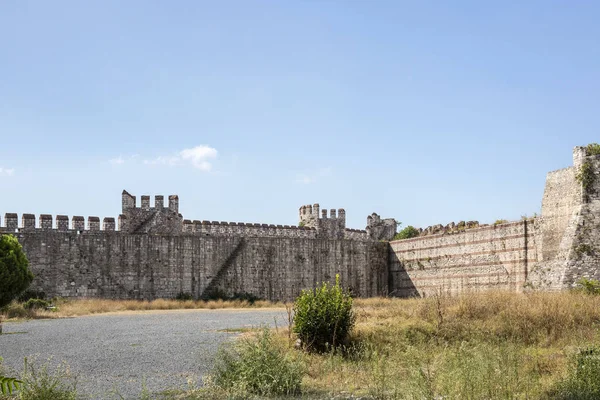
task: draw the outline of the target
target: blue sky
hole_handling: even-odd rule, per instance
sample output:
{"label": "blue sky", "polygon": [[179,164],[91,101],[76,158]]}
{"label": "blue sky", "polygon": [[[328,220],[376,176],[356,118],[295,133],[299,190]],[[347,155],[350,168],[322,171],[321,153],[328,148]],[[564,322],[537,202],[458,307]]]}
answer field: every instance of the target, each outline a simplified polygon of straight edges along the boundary
{"label": "blue sky", "polygon": [[348,227],[364,229],[367,215],[374,212],[417,226],[463,220],[517,219],[540,210],[546,172],[570,166],[572,147],[600,140],[600,45],[600,4],[595,2],[537,1],[298,1],[40,1],[2,0],[0,12],[0,216],[6,212],[117,216],[120,211],[120,194],[123,188],[138,196],[144,194],[178,194],[184,218],[296,225],[300,205],[319,202],[322,208],[346,208]]}

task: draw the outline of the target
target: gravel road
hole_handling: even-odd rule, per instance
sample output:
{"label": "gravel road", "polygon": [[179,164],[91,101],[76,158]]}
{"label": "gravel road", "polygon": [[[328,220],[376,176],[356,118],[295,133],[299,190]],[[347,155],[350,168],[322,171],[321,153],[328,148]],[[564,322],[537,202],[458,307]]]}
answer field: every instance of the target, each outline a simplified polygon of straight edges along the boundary
{"label": "gravel road", "polygon": [[24,357],[36,356],[39,363],[52,357],[51,364],[66,362],[77,376],[79,391],[94,399],[137,398],[141,393],[143,383],[151,393],[170,388],[187,386],[188,379],[198,382],[210,370],[215,355],[220,344],[236,337],[239,333],[226,331],[249,327],[257,327],[263,324],[286,326],[287,316],[285,310],[274,309],[226,310],[185,310],[95,315],[67,319],[37,320],[4,324],[4,334],[0,336],[0,356],[4,358],[4,366],[13,371],[22,371]]}

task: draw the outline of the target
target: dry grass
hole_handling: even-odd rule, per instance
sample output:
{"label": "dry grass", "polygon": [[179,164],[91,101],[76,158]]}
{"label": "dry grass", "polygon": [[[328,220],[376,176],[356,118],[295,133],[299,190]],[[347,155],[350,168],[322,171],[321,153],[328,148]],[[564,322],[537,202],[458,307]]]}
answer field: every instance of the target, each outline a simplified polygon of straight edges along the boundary
{"label": "dry grass", "polygon": [[52,303],[56,306],[55,310],[26,310],[21,303],[13,302],[3,310],[1,315],[5,319],[30,319],[70,317],[113,312],[132,312],[141,311],[164,310],[207,309],[263,308],[282,308],[286,306],[282,303],[259,300],[252,303],[244,300],[212,300],[206,301],[159,299],[151,301],[133,300],[89,299],[80,299],[68,300],[62,299]]}
{"label": "dry grass", "polygon": [[[600,345],[600,297],[576,292],[534,293],[484,292],[451,297],[440,296],[422,299],[393,299],[385,298],[355,299],[354,309],[357,314],[357,323],[346,349],[327,354],[306,354],[294,347],[295,339],[286,326],[277,328],[278,339],[291,358],[302,360],[306,372],[302,384],[304,398],[323,398],[355,396],[377,399],[549,399],[568,372],[576,349]],[[59,310],[54,316],[71,316],[104,312],[204,308],[251,307],[248,303],[237,301],[222,301],[206,302],[159,300],[153,302],[98,300],[77,300],[59,304]],[[205,388],[179,393],[181,399],[230,398],[230,393],[218,393]],[[283,305],[257,301],[252,307],[283,307]]]}
{"label": "dry grass", "polygon": [[[591,296],[578,292],[536,292],[519,294],[508,292],[468,293],[458,297],[432,297],[424,299],[390,299],[386,298],[356,299],[355,304],[358,316],[357,336],[375,335],[382,333],[387,337],[390,332],[405,333],[412,331],[420,331],[424,334],[431,333],[428,337],[450,342],[478,339],[491,342],[508,341],[526,345],[535,344],[543,347],[564,345],[597,339],[600,322],[600,296]],[[376,342],[386,341],[382,338]]]}
{"label": "dry grass", "polygon": [[308,371],[304,384],[306,392],[333,395],[345,392],[380,399],[481,399],[528,399],[547,398],[550,390],[565,376],[571,355],[579,348],[600,343],[600,296],[591,296],[575,292],[517,294],[506,292],[468,293],[458,297],[436,297],[421,299],[400,299],[376,298],[356,300],[357,324],[347,350],[343,353],[323,355],[305,355]]}

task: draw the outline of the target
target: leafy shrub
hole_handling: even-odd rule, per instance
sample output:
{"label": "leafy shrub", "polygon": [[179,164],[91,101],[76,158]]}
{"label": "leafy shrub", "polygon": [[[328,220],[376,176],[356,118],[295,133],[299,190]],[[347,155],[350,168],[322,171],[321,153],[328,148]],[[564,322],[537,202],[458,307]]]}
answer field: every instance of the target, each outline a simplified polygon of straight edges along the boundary
{"label": "leafy shrub", "polygon": [[586,294],[595,295],[599,295],[600,293],[600,283],[598,280],[583,278],[582,278],[578,281],[577,285],[577,289]]}
{"label": "leafy shrub", "polygon": [[318,351],[326,351],[344,343],[355,322],[355,315],[352,310],[352,297],[339,286],[339,275],[336,275],[335,285],[331,286],[325,282],[320,287],[313,290],[303,290],[301,295],[296,300],[294,306],[294,325],[293,330],[306,348]]}
{"label": "leafy shrub", "polygon": [[257,337],[243,339],[234,346],[221,348],[217,356],[212,376],[215,386],[236,393],[249,393],[261,396],[284,395],[298,394],[301,389],[301,383],[304,372],[303,366],[299,360],[293,359],[290,352],[286,352],[277,342],[269,330],[265,327]]}
{"label": "leafy shrub", "polygon": [[499,219],[494,222],[494,225],[498,225],[508,223],[509,221],[505,219]]}
{"label": "leafy shrub", "polygon": [[596,143],[591,143],[586,146],[586,155],[590,156],[595,155],[600,155],[600,144]]}
{"label": "leafy shrub", "polygon": [[30,299],[26,301],[23,305],[25,309],[31,310],[36,309],[44,309],[50,306],[51,304],[47,301],[41,299],[37,299],[33,298],[35,299]]}
{"label": "leafy shrub", "polygon": [[194,300],[193,296],[189,293],[181,292],[175,297],[176,300],[181,301],[187,301]]}
{"label": "leafy shrub", "polygon": [[11,235],[2,235],[0,238],[0,308],[7,305],[27,288],[33,279],[33,274],[29,269],[28,261],[17,239]]}
{"label": "leafy shrub", "polygon": [[49,371],[49,361],[39,367],[29,362],[26,357],[24,372],[22,377],[23,383],[20,395],[20,400],[73,400],[77,399],[76,379],[71,374],[68,366],[62,364],[56,367],[54,371]]}
{"label": "leafy shrub", "polygon": [[559,383],[551,395],[551,398],[567,400],[591,400],[600,398],[600,347],[589,347],[579,351],[574,358],[569,375],[564,381]]}
{"label": "leafy shrub", "polygon": [[253,294],[244,292],[237,292],[232,295],[227,294],[224,290],[217,288],[204,295],[202,299],[207,301],[212,300],[235,301],[235,300],[246,301],[251,304],[253,304],[257,301],[263,299]]}
{"label": "leafy shrub", "polygon": [[403,229],[394,236],[393,240],[399,240],[411,238],[416,237],[420,235],[420,232],[415,227],[411,226],[407,226],[407,227]]}
{"label": "leafy shrub", "polygon": [[41,291],[31,290],[28,289],[23,292],[18,296],[17,300],[20,302],[26,302],[31,299],[40,299],[45,300],[46,296],[45,292]]}
{"label": "leafy shrub", "polygon": [[586,193],[590,191],[595,183],[596,177],[592,163],[586,160],[582,165],[576,175],[576,179],[582,186]]}

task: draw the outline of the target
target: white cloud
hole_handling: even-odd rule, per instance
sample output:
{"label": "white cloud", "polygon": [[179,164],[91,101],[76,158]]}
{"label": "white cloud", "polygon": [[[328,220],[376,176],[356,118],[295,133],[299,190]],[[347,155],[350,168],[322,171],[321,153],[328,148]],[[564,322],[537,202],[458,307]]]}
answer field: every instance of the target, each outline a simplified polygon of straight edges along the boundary
{"label": "white cloud", "polygon": [[160,156],[154,159],[144,160],[144,164],[149,165],[162,165],[175,166],[189,164],[198,169],[206,172],[212,170],[212,165],[211,160],[215,159],[218,153],[216,149],[205,145],[201,145],[195,147],[182,150],[177,155],[164,156]]}
{"label": "white cloud", "polygon": [[191,162],[193,166],[203,171],[211,171],[212,165],[208,160],[217,158],[217,150],[205,145],[201,145],[189,149],[185,149],[180,152],[181,158],[185,161]]}
{"label": "white cloud", "polygon": [[14,175],[15,169],[13,168],[4,168],[0,167],[0,176],[12,176]]}
{"label": "white cloud", "polygon": [[301,173],[303,174],[298,174],[296,178],[296,182],[302,184],[311,184],[316,182],[321,179],[332,175],[332,167],[326,167],[318,170],[311,174]]}
{"label": "white cloud", "polygon": [[120,157],[114,158],[109,160],[109,163],[113,165],[120,165],[125,163],[125,161],[122,156],[118,156]]}

